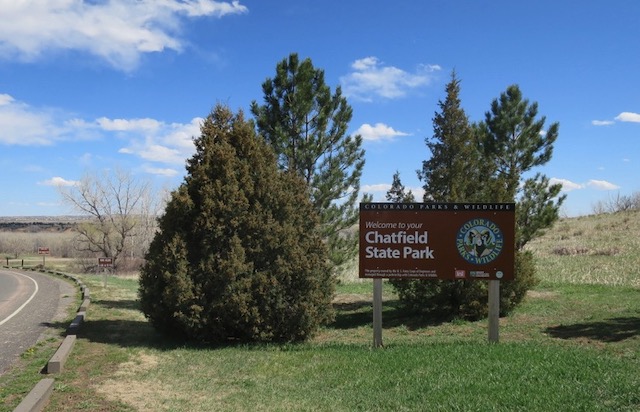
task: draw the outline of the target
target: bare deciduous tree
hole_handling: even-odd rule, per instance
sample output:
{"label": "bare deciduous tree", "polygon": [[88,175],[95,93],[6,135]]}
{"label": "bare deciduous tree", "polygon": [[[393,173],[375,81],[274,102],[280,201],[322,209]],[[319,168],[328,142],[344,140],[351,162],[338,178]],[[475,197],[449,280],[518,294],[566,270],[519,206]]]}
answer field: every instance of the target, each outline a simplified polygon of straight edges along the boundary
{"label": "bare deciduous tree", "polygon": [[618,192],[614,195],[609,195],[608,200],[601,200],[592,205],[592,211],[594,214],[611,213],[615,213],[630,210],[636,210],[640,209],[640,192],[635,192],[630,195],[623,195]]}
{"label": "bare deciduous tree", "polygon": [[75,212],[93,218],[78,224],[75,246],[78,251],[93,253],[102,257],[113,257],[116,268],[122,264],[122,260],[127,257],[142,257],[155,226],[155,219],[161,207],[161,201],[152,190],[150,183],[135,179],[130,172],[119,170],[109,170],[99,174],[86,173],[76,185],[58,188],[65,204],[69,205]]}

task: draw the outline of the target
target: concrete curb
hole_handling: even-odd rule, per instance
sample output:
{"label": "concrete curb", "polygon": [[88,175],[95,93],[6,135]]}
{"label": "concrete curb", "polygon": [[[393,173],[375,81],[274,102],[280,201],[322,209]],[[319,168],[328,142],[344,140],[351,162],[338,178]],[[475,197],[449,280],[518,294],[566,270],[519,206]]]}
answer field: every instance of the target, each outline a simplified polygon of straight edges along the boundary
{"label": "concrete curb", "polygon": [[[82,303],[77,312],[76,316],[67,329],[67,335],[55,353],[46,365],[46,370],[48,374],[61,373],[68,358],[75,344],[77,337],[76,335],[86,316],[86,312],[90,304],[90,293],[89,288],[85,286],[83,282],[74,276],[65,273],[49,271],[49,273],[69,279],[78,285],[82,294]],[[54,378],[45,378],[38,382],[34,388],[29,393],[16,408],[13,412],[38,412],[42,411],[48,402],[53,390],[54,382]]]}
{"label": "concrete curb", "polygon": [[78,312],[86,312],[90,304],[90,298],[85,298],[82,303],[79,309],[78,308]]}
{"label": "concrete curb", "polygon": [[76,340],[76,334],[66,336],[62,343],[56,352],[49,361],[47,365],[47,373],[52,374],[61,373],[68,358],[72,350]]}
{"label": "concrete curb", "polygon": [[43,410],[53,390],[54,379],[50,378],[46,378],[41,380],[30,392],[14,410],[14,412],[38,412]]}
{"label": "concrete curb", "polygon": [[86,314],[86,312],[82,311],[83,312],[78,312],[76,316],[69,326],[67,330],[67,335],[76,335],[80,327],[84,321]]}

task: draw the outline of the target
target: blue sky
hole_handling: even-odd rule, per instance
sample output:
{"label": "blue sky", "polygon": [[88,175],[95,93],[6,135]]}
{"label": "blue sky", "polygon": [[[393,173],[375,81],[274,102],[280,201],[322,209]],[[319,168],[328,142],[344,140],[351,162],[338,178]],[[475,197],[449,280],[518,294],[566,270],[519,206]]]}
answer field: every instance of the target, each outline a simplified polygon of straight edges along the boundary
{"label": "blue sky", "polygon": [[511,84],[518,84],[526,99],[537,102],[547,125],[561,123],[552,161],[536,170],[563,184],[568,197],[562,212],[569,217],[589,213],[596,202],[640,191],[640,2],[636,0],[593,1],[431,0],[382,1],[368,0],[309,1],[299,0],[218,2],[209,0],[0,0],[0,161],[1,175],[0,216],[66,215],[71,211],[61,203],[55,186],[75,184],[84,174],[117,167],[162,187],[176,188],[184,177],[184,162],[193,152],[192,137],[199,134],[199,123],[218,102],[243,111],[250,118],[249,103],[262,100],[261,82],[275,75],[275,65],[294,51],[325,71],[325,79],[333,90],[340,85],[354,111],[349,133],[363,135],[366,160],[361,187],[381,201],[397,169],[404,183],[421,198],[421,184],[415,173],[429,156],[424,140],[433,134],[432,119],[453,69],[461,80],[461,103],[471,121],[481,121],[493,100]]}

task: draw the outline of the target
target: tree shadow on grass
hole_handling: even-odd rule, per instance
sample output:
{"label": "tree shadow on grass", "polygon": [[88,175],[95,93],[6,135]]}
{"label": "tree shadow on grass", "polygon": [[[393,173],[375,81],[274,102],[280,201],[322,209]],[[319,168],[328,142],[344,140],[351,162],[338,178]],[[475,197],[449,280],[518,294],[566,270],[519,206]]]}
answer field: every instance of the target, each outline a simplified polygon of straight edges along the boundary
{"label": "tree shadow on grass", "polygon": [[149,322],[141,320],[94,320],[88,319],[83,323],[78,334],[78,338],[87,340],[91,342],[120,346],[125,348],[132,347],[140,347],[161,350],[169,350],[185,346],[185,342],[180,342],[158,332]]}
{"label": "tree shadow on grass", "polygon": [[[77,332],[78,338],[87,340],[91,342],[123,347],[146,348],[160,350],[169,350],[186,347],[195,348],[218,348],[248,344],[247,342],[205,343],[199,343],[170,337],[159,332],[147,320],[139,319],[91,319],[91,308],[98,306],[107,310],[131,310],[140,311],[140,304],[138,300],[93,301],[87,310],[87,316]],[[383,302],[383,329],[404,326],[410,330],[414,330],[429,326],[436,326],[451,319],[443,317],[426,317],[405,311],[398,300],[391,300]],[[346,330],[371,325],[373,320],[373,310],[371,300],[362,299],[347,302],[333,303],[336,311],[336,320],[328,327]],[[65,335],[69,322],[46,323],[45,326],[62,330],[61,335]],[[256,344],[259,348],[262,344]]]}
{"label": "tree shadow on grass", "polygon": [[[185,346],[185,342],[176,340],[161,334],[146,320],[126,319],[109,319],[92,319],[92,308],[100,307],[101,309],[114,311],[127,310],[140,311],[140,301],[134,300],[100,300],[92,301],[87,310],[85,318],[77,332],[77,337],[93,342],[128,347],[144,347],[162,350],[168,350]],[[41,325],[54,329],[60,330],[61,337],[67,335],[70,321],[45,322]]]}
{"label": "tree shadow on grass", "polygon": [[139,300],[98,300],[100,301],[95,301],[90,304],[94,305],[98,305],[103,307],[106,309],[117,309],[134,310],[141,311]]}
{"label": "tree shadow on grass", "polygon": [[[427,316],[405,310],[398,299],[383,302],[382,314],[383,320],[382,324],[383,329],[387,329],[401,326],[405,326],[410,330],[415,330],[430,326],[436,326],[451,320],[452,319],[444,314],[435,314]],[[336,317],[334,322],[329,327],[337,329],[350,329],[364,326],[371,325],[373,321],[373,309],[371,300],[364,299],[355,301],[334,303],[333,306],[336,313]]]}
{"label": "tree shadow on grass", "polygon": [[617,317],[595,322],[581,323],[570,325],[562,325],[546,328],[544,332],[555,338],[564,339],[571,339],[586,338],[603,342],[619,342],[636,336],[640,336],[640,317]]}

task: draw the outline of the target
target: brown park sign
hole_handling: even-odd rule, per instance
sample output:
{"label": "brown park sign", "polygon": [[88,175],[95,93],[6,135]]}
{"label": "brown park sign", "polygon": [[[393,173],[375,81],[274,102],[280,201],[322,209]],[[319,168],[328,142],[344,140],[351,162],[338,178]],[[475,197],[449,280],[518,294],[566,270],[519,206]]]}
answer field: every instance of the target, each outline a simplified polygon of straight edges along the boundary
{"label": "brown park sign", "polygon": [[114,259],[111,257],[102,257],[98,258],[98,266],[101,267],[113,267],[114,265]]}
{"label": "brown park sign", "polygon": [[364,278],[392,278],[514,280],[515,203],[360,203],[360,216],[359,277]]}

